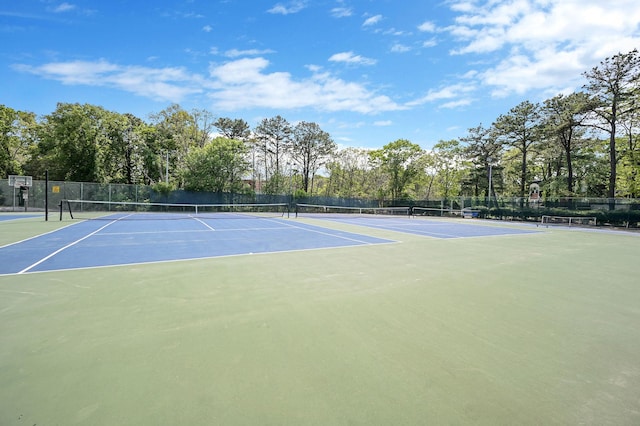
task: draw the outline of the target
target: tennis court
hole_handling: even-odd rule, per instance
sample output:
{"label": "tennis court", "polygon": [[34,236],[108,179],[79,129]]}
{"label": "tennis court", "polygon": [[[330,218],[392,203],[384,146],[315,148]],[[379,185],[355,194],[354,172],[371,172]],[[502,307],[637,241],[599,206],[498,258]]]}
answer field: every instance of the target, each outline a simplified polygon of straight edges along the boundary
{"label": "tennis court", "polygon": [[[198,214],[179,212],[106,212],[86,214],[87,220],[80,220],[59,230],[0,247],[0,257],[5,260],[0,267],[0,275],[9,274],[123,265],[288,251],[322,249],[371,244],[390,243],[394,240],[376,238],[360,233],[346,232],[286,219],[282,215],[242,212],[208,212],[202,208]],[[480,225],[404,217],[378,218],[328,215],[325,219],[362,226],[438,238],[454,238],[507,235],[530,233],[534,231],[515,228]],[[35,217],[31,216],[11,216],[15,218]]]}
{"label": "tennis court", "polygon": [[486,424],[640,424],[640,283],[635,265],[640,248],[640,235],[553,227],[546,228],[469,219],[274,216],[226,219],[212,215],[195,218],[128,220],[120,215],[87,221],[46,221],[39,217],[0,222],[0,332],[0,424],[172,425],[177,424]]}
{"label": "tennis court", "polygon": [[24,219],[37,217],[41,217],[41,215],[37,214],[19,214],[4,213],[0,214],[0,221],[7,221]]}
{"label": "tennis court", "polygon": [[334,221],[352,225],[356,225],[435,238],[458,238],[487,237],[505,235],[527,234],[538,232],[533,229],[525,229],[526,226],[513,227],[505,226],[493,226],[489,224],[475,221],[447,220],[428,218],[394,217],[390,218],[377,216],[329,215],[308,216],[318,219]]}
{"label": "tennis court", "polygon": [[96,220],[82,221],[53,232],[0,248],[0,256],[5,260],[0,268],[0,274],[20,273],[145,263],[298,250],[306,250],[359,245],[388,243],[392,241],[351,233],[337,231],[306,224],[298,224],[281,219],[230,219],[192,216],[180,219],[156,217],[145,219],[128,220],[119,214]]}

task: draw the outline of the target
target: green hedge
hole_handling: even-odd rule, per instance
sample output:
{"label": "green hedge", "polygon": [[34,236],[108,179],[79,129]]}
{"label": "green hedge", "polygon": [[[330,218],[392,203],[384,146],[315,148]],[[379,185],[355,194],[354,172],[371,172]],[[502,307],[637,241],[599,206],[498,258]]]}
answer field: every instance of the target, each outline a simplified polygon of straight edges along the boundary
{"label": "green hedge", "polygon": [[637,228],[640,227],[640,209],[618,210],[570,210],[554,208],[523,208],[521,209],[508,207],[496,208],[478,207],[473,210],[479,211],[479,217],[483,218],[516,220],[527,221],[539,221],[543,215],[581,217],[595,217],[598,225],[629,227]]}

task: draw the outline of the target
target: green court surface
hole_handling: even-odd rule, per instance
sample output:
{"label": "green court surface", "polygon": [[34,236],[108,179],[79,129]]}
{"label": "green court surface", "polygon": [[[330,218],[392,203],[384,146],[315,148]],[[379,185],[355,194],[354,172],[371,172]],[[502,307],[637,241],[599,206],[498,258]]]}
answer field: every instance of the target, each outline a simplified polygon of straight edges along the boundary
{"label": "green court surface", "polygon": [[[640,425],[640,235],[549,228],[533,234],[472,238],[438,239],[303,218],[304,221],[399,241],[390,244],[229,257],[190,261],[4,276],[0,277],[0,425],[386,425],[463,424],[484,425]],[[0,245],[66,224],[26,218],[22,223],[0,224]]]}

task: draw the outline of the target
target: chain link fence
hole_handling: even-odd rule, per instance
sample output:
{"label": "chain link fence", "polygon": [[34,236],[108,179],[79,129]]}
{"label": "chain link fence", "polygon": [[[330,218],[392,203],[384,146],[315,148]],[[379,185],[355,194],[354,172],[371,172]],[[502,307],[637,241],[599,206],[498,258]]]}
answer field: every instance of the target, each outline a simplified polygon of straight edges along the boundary
{"label": "chain link fence", "polygon": [[640,228],[640,199],[615,198],[617,199],[595,198],[543,197],[531,203],[528,198],[508,197],[455,197],[448,199],[424,200],[382,200],[322,197],[302,197],[295,198],[290,194],[275,195],[263,194],[243,194],[192,192],[178,190],[165,193],[155,191],[148,185],[104,184],[81,182],[49,181],[48,186],[44,180],[34,180],[32,186],[26,190],[11,186],[7,179],[0,179],[0,211],[45,211],[45,194],[48,194],[48,207],[50,212],[57,211],[62,200],[77,200],[119,202],[137,202],[205,204],[282,203],[301,203],[347,207],[375,207],[416,206],[433,209],[437,215],[438,211],[442,214],[471,209],[478,213],[476,217],[498,219],[536,221],[545,215],[568,216],[585,216],[596,217],[600,225],[622,226],[629,228]]}
{"label": "chain link fence", "polygon": [[48,188],[45,180],[33,180],[33,185],[25,191],[9,185],[8,179],[0,179],[0,210],[7,211],[45,211],[45,198],[48,204],[49,211],[56,211],[63,200],[75,200],[117,202],[137,202],[201,204],[281,203],[288,203],[291,199],[291,195],[242,194],[193,192],[178,190],[166,193],[155,191],[152,187],[145,185],[117,184],[102,184],[82,182],[48,181]]}

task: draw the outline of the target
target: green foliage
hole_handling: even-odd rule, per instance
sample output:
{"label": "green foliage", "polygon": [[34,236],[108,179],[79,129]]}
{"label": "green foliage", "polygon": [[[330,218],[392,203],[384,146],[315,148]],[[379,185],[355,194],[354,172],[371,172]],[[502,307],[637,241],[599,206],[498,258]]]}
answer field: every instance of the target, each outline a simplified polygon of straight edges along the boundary
{"label": "green foliage", "polygon": [[[584,124],[588,120],[589,113],[594,107],[594,101],[585,93],[573,93],[566,96],[561,94],[545,101],[542,109],[543,119],[543,131],[545,135],[545,140],[540,151],[545,157],[545,164],[550,165],[544,180],[555,180],[554,184],[550,185],[553,189],[553,195],[559,194],[571,195],[575,192],[575,182],[574,161],[575,157],[588,141],[582,137],[585,133]],[[551,169],[553,163],[555,165],[554,170]],[[555,175],[551,172],[555,171]]]}
{"label": "green foliage", "polygon": [[635,198],[640,198],[640,152],[636,151],[630,153],[623,157],[620,163],[618,171],[618,182],[617,186],[619,195],[624,197]]}
{"label": "green foliage", "polygon": [[301,189],[298,189],[294,191],[293,195],[294,199],[298,199],[307,197],[309,195],[305,190]]}
{"label": "green foliage", "polygon": [[541,125],[540,106],[527,101],[524,101],[511,109],[507,114],[499,116],[494,125],[499,136],[498,138],[503,144],[516,150],[520,154],[519,167],[520,173],[517,179],[519,186],[518,196],[524,197],[527,183],[532,181],[529,171],[528,163],[532,148],[539,140],[541,132]]}
{"label": "green foliage", "polygon": [[70,104],[60,103],[52,114],[45,116],[41,129],[40,139],[36,155],[42,158],[40,166],[48,168],[50,172],[50,178],[54,180],[68,180],[90,182],[104,182],[107,175],[106,171],[102,167],[101,160],[107,158],[109,154],[104,153],[108,144],[108,138],[105,125],[109,120],[108,112],[102,108],[91,105]]}
{"label": "green foliage", "polygon": [[171,192],[176,190],[175,184],[167,182],[158,182],[152,185],[152,189],[156,192],[165,196],[168,196]]}
{"label": "green foliage", "polygon": [[561,208],[532,208],[527,206],[519,207],[497,207],[488,208],[481,206],[474,209],[479,211],[479,217],[486,218],[498,218],[502,219],[507,218],[525,221],[539,221],[543,215],[556,216],[562,217],[566,216],[588,218],[595,217],[597,224],[601,225],[606,224],[611,226],[626,227],[630,225],[636,227],[640,224],[640,206],[632,205],[630,209],[610,210],[569,210]]}
{"label": "green foliage", "polygon": [[285,173],[284,169],[286,164],[285,154],[290,152],[292,140],[292,127],[286,119],[278,115],[277,117],[263,119],[256,127],[254,132],[256,143],[258,159],[256,166],[263,168],[258,174],[265,177],[266,183],[267,193],[276,194],[286,192],[285,181],[278,176]]}
{"label": "green foliage", "polygon": [[266,194],[274,195],[284,193],[288,191],[289,177],[281,173],[276,173],[270,176],[270,178],[266,182],[263,189]]}
{"label": "green foliage", "polygon": [[214,125],[223,136],[229,139],[234,139],[243,141],[248,139],[250,136],[250,128],[247,122],[241,119],[233,119],[224,117],[226,118],[220,118],[215,121]]}
{"label": "green foliage", "polygon": [[247,148],[245,144],[237,140],[218,137],[202,148],[192,148],[187,156],[182,174],[185,189],[192,191],[227,192],[242,192],[246,190],[242,178],[249,169],[249,165],[246,159]]}
{"label": "green foliage", "polygon": [[10,174],[19,175],[23,174],[23,168],[28,158],[30,148],[35,142],[36,123],[34,114],[15,110],[0,104],[0,177],[5,177]]}
{"label": "green foliage", "polygon": [[293,130],[293,135],[291,149],[291,155],[302,176],[302,185],[304,190],[308,192],[310,180],[315,174],[321,165],[325,163],[329,157],[335,150],[336,146],[328,133],[323,131],[316,123],[310,123],[302,121]]}
{"label": "green foliage", "polygon": [[618,127],[627,120],[633,120],[635,115],[640,111],[640,105],[638,98],[640,91],[640,55],[637,49],[627,53],[620,53],[604,60],[598,66],[582,74],[587,80],[585,87],[591,95],[595,103],[593,110],[595,117],[600,123],[595,127],[609,135],[609,174],[608,197],[612,198],[616,196],[618,155],[617,148]]}
{"label": "green foliage", "polygon": [[323,188],[322,195],[348,198],[359,197],[365,198],[375,192],[375,187],[387,187],[386,177],[381,172],[379,168],[375,168],[370,164],[369,157],[369,151],[362,149],[349,147],[334,153],[325,166],[329,173],[326,184]]}
{"label": "green foliage", "polygon": [[433,160],[430,164],[434,171],[433,184],[436,197],[448,199],[449,198],[460,195],[462,179],[467,174],[464,160],[462,155],[463,150],[459,141],[455,140],[441,141],[436,144],[433,149]]}
{"label": "green foliage", "polygon": [[400,139],[384,146],[382,149],[370,152],[370,158],[374,163],[378,163],[381,168],[389,177],[389,189],[392,200],[396,200],[410,196],[405,194],[405,190],[411,181],[417,177],[421,172],[419,159],[424,154],[420,146],[404,139]]}
{"label": "green foliage", "polygon": [[[460,142],[467,144],[462,149],[462,154],[471,164],[466,168],[467,174],[462,190],[471,195],[478,196],[483,193],[487,196],[495,194],[495,187],[502,188],[502,180],[501,167],[496,167],[502,156],[503,148],[502,144],[497,139],[497,135],[495,129],[485,128],[481,125],[469,129],[467,136],[460,139]],[[491,172],[491,188],[489,188],[489,176]]]}

